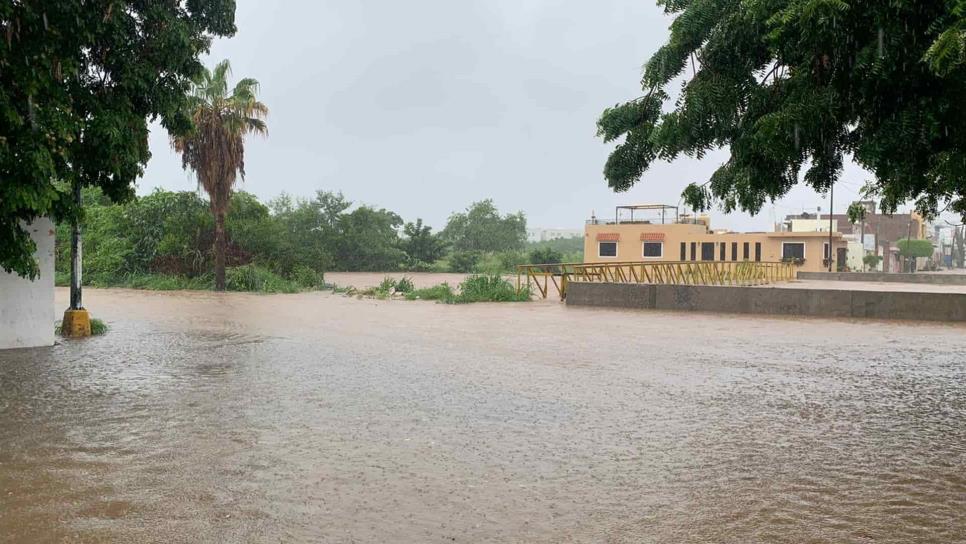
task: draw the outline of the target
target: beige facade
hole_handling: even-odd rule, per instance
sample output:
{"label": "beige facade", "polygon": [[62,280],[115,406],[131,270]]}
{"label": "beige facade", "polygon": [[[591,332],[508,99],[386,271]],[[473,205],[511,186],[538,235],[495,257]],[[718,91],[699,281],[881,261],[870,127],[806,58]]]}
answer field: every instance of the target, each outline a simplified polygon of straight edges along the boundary
{"label": "beige facade", "polygon": [[[705,224],[633,222],[607,223],[592,221],[585,226],[584,263],[653,261],[657,262],[744,261],[779,262],[794,259],[803,271],[822,271],[827,269],[826,257],[828,253],[829,236],[828,232],[764,232],[742,233],[712,231]],[[832,233],[833,259],[841,255],[844,259],[847,242],[840,233]]]}

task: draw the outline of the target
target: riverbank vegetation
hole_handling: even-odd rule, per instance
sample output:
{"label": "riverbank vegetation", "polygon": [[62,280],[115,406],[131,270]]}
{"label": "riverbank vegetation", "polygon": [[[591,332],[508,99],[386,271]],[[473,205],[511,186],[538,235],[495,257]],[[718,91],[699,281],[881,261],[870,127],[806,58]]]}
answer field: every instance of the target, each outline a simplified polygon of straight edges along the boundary
{"label": "riverbank vegetation", "polygon": [[500,275],[471,275],[455,289],[446,282],[427,288],[416,289],[411,279],[404,276],[398,280],[386,276],[379,286],[359,290],[353,287],[333,287],[334,292],[350,296],[380,299],[430,300],[450,304],[458,304],[482,302],[523,302],[530,301],[532,297],[528,286],[518,290],[508,281]]}
{"label": "riverbank vegetation", "polygon": [[[225,288],[232,291],[293,292],[325,288],[324,274],[328,271],[441,272],[494,275],[511,272],[521,263],[581,260],[583,240],[579,238],[536,243],[526,243],[526,219],[522,213],[502,214],[490,200],[474,203],[464,211],[453,213],[443,230],[435,232],[419,218],[409,223],[390,210],[352,203],[340,193],[320,191],[310,199],[282,195],[264,204],[247,192],[233,192],[225,219]],[[115,205],[97,189],[85,189],[83,280],[89,286],[168,290],[185,289],[210,289],[213,285],[215,225],[208,200],[196,192],[158,191]],[[62,224],[57,227],[57,284],[66,285],[69,279],[69,225]]]}

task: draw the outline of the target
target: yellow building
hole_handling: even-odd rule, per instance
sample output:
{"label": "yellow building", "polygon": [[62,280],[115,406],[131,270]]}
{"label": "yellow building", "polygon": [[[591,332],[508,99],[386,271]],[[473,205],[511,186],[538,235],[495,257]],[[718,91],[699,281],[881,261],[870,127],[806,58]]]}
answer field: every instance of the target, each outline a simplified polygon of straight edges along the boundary
{"label": "yellow building", "polygon": [[[679,215],[676,207],[656,205],[618,206],[613,221],[603,221],[593,217],[585,226],[584,263],[629,262],[754,261],[761,262],[774,262],[791,261],[798,263],[801,271],[823,271],[828,269],[829,232],[758,232],[740,233],[712,230],[707,215],[696,218]],[[834,232],[831,237],[834,270],[846,264],[847,242],[840,233]]]}

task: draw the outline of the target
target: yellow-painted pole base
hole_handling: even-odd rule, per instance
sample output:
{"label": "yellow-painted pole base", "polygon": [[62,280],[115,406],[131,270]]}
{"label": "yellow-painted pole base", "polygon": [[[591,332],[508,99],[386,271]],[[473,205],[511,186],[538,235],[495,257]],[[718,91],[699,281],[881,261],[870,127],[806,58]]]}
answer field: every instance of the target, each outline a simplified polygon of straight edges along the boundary
{"label": "yellow-painted pole base", "polygon": [[61,333],[63,337],[70,338],[78,338],[91,336],[91,325],[89,312],[85,309],[74,310],[69,309],[65,311],[61,326]]}

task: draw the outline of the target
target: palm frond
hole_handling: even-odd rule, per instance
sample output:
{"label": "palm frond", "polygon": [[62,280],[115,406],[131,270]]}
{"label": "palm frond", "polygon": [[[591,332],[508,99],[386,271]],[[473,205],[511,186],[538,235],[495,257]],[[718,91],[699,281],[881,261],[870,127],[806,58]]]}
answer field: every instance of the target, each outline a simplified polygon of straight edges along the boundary
{"label": "palm frond", "polygon": [[236,83],[232,93],[232,97],[247,99],[254,99],[260,89],[260,84],[255,78],[243,78]]}

